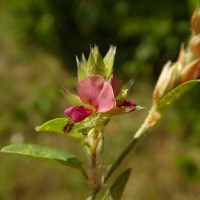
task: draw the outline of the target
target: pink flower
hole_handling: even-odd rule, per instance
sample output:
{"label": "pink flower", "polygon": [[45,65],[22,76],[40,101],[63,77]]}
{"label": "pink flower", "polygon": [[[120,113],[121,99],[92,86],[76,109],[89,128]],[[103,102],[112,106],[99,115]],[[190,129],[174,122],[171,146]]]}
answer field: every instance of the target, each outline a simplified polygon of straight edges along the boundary
{"label": "pink flower", "polygon": [[105,81],[103,77],[98,75],[94,75],[80,81],[77,88],[78,95],[83,103],[87,105],[88,105],[89,109],[83,106],[72,106],[66,109],[64,113],[68,116],[72,118],[76,123],[81,121],[90,116],[93,112],[102,113],[120,109],[120,110],[129,108],[128,112],[133,110],[136,108],[136,104],[132,101],[122,101],[118,106],[115,97],[117,97],[120,92],[121,88],[121,84],[120,80],[113,76],[107,81]]}
{"label": "pink flower", "polygon": [[82,106],[72,106],[68,108],[63,112],[68,116],[71,117],[76,123],[81,121],[85,119],[87,117],[92,114],[93,110],[88,108],[86,108]]}
{"label": "pink flower", "polygon": [[93,75],[83,80],[78,83],[78,89],[77,87],[79,97],[84,103],[89,105],[95,109],[97,113],[98,112],[106,112],[110,110],[114,107],[115,107],[116,102],[115,99],[113,89],[110,83],[106,82],[103,78],[103,77],[97,75]]}

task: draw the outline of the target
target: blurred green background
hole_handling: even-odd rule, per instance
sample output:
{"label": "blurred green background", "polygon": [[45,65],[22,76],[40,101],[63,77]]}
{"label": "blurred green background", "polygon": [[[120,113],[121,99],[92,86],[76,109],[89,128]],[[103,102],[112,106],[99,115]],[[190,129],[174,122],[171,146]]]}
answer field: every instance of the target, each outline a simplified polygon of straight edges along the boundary
{"label": "blurred green background", "polygon": [[[190,34],[189,20],[197,1],[189,0],[158,0],[128,1],[116,0],[44,0],[40,1],[11,0],[7,1],[0,1],[0,90],[1,94],[0,107],[0,148],[11,143],[33,143],[56,147],[71,152],[80,157],[86,165],[88,160],[84,155],[84,151],[79,142],[67,137],[53,134],[39,134],[35,132],[34,127],[50,119],[64,116],[63,111],[68,105],[59,90],[64,87],[72,90],[76,90],[76,68],[75,55],[81,56],[82,51],[88,57],[90,46],[98,45],[103,56],[111,44],[117,46],[117,52],[115,64],[115,74],[126,83],[130,78],[135,80],[130,96],[140,105],[145,106],[145,110],[123,116],[113,118],[105,132],[105,150],[103,154],[105,161],[101,164],[104,169],[113,160],[142,122],[151,104],[151,94],[157,78],[165,62],[169,60],[176,61],[181,43],[187,44]],[[200,191],[200,109],[199,100],[200,96],[199,85],[185,95],[168,111],[160,124],[148,135],[142,141],[121,166],[121,169],[130,166],[134,168],[123,198],[129,200],[188,200],[199,199]],[[87,187],[81,176],[76,170],[42,162],[10,155],[0,154],[0,200],[7,200],[60,200],[83,199],[87,194]]]}

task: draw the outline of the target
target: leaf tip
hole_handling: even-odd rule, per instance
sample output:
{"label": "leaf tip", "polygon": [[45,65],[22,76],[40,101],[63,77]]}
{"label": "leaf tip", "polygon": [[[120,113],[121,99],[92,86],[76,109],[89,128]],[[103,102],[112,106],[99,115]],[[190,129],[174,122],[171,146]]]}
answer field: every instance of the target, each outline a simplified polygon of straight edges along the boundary
{"label": "leaf tip", "polygon": [[11,144],[11,145],[4,146],[1,150],[0,148],[0,152],[7,153],[11,152],[10,151],[10,147],[14,145],[15,144]]}
{"label": "leaf tip", "polygon": [[38,133],[40,130],[40,126],[36,126],[35,129]]}

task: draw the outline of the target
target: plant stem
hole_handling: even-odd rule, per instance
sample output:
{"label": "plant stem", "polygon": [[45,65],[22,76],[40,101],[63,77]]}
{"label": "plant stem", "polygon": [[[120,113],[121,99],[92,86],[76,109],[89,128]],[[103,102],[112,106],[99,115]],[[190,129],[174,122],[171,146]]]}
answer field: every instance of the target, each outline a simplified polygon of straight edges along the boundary
{"label": "plant stem", "polygon": [[87,199],[94,200],[95,198],[97,193],[95,192],[99,189],[96,188],[99,188],[100,181],[99,176],[98,166],[97,157],[97,151],[100,140],[99,136],[100,132],[99,131],[95,131],[97,132],[94,132],[93,137],[91,148],[90,163],[91,174],[90,178],[91,190],[91,194],[89,198]]}
{"label": "plant stem", "polygon": [[91,156],[91,180],[90,178],[91,186],[91,200],[94,200],[96,195],[95,191],[96,191],[98,179],[97,181],[98,177],[97,176],[97,159],[96,161],[97,156],[96,153],[93,153]]}
{"label": "plant stem", "polygon": [[102,178],[102,183],[97,185],[96,186],[95,190],[93,190],[92,196],[88,199],[86,200],[94,200],[102,185],[105,184],[110,177],[114,172],[118,166],[119,166],[129,153],[136,145],[137,143],[148,130],[157,124],[158,120],[162,117],[160,115],[156,110],[156,105],[153,105],[150,110],[142,125],[131,139],[130,141],[125,147],[122,151],[121,153],[113,163],[106,173]]}
{"label": "plant stem", "polygon": [[155,105],[154,107],[153,105],[152,107],[149,112],[149,113],[145,119],[144,122],[135,134],[131,139],[130,141],[125,147],[122,151],[121,153],[114,162],[108,170],[103,179],[103,184],[107,181],[116,169],[121,163],[132,149],[136,146],[137,143],[141,138],[144,134],[146,132],[153,126],[155,125],[157,121],[160,117],[156,116],[155,114],[157,114]]}

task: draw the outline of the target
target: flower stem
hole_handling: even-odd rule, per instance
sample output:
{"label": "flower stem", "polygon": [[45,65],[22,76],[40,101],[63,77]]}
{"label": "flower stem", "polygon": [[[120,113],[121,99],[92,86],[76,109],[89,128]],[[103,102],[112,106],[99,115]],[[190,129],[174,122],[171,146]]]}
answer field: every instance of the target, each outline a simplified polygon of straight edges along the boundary
{"label": "flower stem", "polygon": [[91,193],[89,198],[87,199],[92,200],[94,200],[96,196],[97,192],[96,191],[98,190],[100,182],[99,175],[99,168],[97,159],[98,157],[98,148],[101,138],[100,136],[99,138],[100,132],[98,131],[96,131],[93,133],[91,146],[90,153],[90,165],[91,173],[90,177]]}
{"label": "flower stem", "polygon": [[96,179],[98,179],[97,175],[98,177],[97,172],[98,174],[97,169],[97,157],[96,153],[93,153],[91,156],[91,180],[90,178],[91,186],[91,200],[95,199],[96,194],[95,193],[96,187],[97,189],[97,184],[98,180]]}

